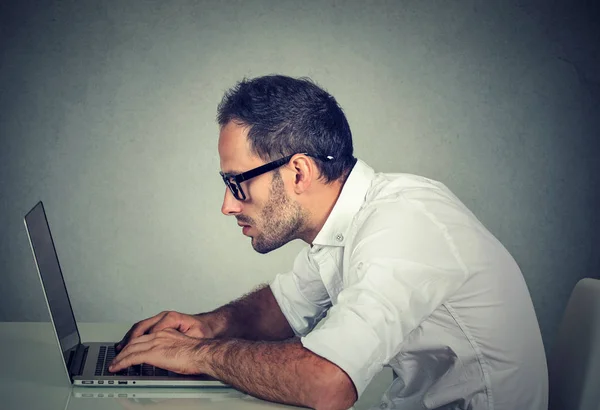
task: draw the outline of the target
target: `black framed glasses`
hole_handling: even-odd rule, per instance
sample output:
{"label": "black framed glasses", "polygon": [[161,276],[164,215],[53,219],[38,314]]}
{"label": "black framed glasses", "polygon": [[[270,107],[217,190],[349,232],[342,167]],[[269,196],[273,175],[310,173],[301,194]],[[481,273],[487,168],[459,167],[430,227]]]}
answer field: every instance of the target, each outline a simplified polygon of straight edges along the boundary
{"label": "black framed glasses", "polygon": [[[268,163],[258,167],[242,173],[234,175],[220,172],[220,174],[225,184],[236,199],[241,201],[246,200],[246,196],[241,186],[241,182],[251,179],[280,167],[288,163],[293,156],[299,154],[296,153]],[[332,156],[315,155],[307,153],[299,153],[301,154],[325,161],[330,161],[335,158]]]}

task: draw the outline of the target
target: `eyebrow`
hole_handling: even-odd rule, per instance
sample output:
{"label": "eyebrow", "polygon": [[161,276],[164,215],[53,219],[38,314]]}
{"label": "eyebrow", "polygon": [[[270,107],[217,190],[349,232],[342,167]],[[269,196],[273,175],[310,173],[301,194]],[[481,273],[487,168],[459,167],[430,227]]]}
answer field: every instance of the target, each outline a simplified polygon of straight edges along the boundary
{"label": "eyebrow", "polygon": [[226,172],[224,171],[220,171],[226,176],[234,176],[243,173],[243,171],[231,170]]}

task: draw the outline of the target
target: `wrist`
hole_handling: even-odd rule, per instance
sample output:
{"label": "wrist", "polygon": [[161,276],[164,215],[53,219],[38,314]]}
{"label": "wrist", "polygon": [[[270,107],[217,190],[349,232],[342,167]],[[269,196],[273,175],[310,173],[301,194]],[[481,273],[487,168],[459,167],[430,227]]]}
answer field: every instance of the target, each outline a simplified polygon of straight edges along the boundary
{"label": "wrist", "polygon": [[205,329],[204,330],[205,338],[215,339],[213,338],[223,337],[228,326],[226,316],[219,311],[214,311],[207,313],[203,313],[195,315],[204,325]]}
{"label": "wrist", "polygon": [[195,352],[195,356],[196,368],[198,374],[207,374],[211,375],[211,369],[209,365],[208,345],[208,340],[200,340],[196,346]]}

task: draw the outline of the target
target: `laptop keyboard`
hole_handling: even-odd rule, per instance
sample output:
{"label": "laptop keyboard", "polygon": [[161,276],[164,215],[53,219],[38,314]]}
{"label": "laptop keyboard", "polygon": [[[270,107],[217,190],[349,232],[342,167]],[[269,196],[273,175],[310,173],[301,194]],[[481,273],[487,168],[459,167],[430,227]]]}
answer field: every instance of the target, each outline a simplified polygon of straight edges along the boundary
{"label": "laptop keyboard", "polygon": [[110,364],[117,354],[114,346],[102,346],[101,345],[95,370],[95,376],[159,376],[163,377],[170,376],[182,376],[180,375],[161,368],[146,364],[137,365],[131,366],[115,373],[111,373],[108,369]]}

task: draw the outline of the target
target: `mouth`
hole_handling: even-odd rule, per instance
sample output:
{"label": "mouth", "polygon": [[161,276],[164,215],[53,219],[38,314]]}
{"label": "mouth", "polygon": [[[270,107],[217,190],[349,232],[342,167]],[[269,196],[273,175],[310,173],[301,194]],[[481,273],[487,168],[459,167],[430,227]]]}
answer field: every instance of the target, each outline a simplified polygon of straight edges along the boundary
{"label": "mouth", "polygon": [[242,227],[242,233],[246,236],[251,227],[250,225],[245,224],[238,222],[238,226]]}

